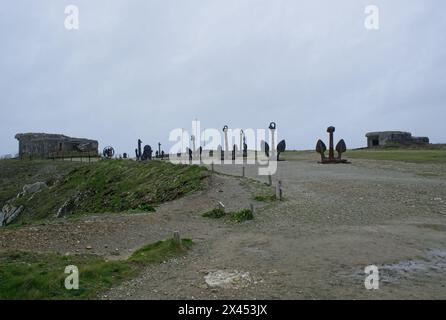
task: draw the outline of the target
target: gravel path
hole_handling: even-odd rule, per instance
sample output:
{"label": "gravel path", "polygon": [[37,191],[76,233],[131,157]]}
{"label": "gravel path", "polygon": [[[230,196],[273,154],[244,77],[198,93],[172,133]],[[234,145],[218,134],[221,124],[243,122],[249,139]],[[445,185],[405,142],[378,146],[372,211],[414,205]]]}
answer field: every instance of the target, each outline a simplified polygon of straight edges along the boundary
{"label": "gravel path", "polygon": [[[196,244],[188,255],[149,267],[138,277],[101,294],[101,299],[268,299],[301,299],[348,298],[359,299],[410,298],[446,298],[446,167],[439,165],[409,164],[389,161],[354,160],[351,165],[318,165],[313,155],[303,155],[280,162],[278,172],[273,181],[282,180],[285,200],[272,203],[255,202],[257,209],[255,219],[241,224],[202,218],[201,213],[215,206],[216,201],[222,201],[230,210],[248,207],[260,184],[224,175],[214,175],[206,190],[162,206],[154,214],[120,215],[108,215],[72,220],[0,232],[1,248],[18,248],[72,253],[90,251],[103,255],[111,259],[122,258],[143,244],[169,237],[174,230],[179,230],[183,237],[192,238]],[[379,266],[381,280],[379,290],[366,290],[364,286],[364,268],[369,265]],[[224,287],[213,287],[206,283],[204,277],[225,272],[235,275],[236,271],[247,277],[236,279]],[[231,175],[241,175],[241,166],[216,166],[216,170]],[[257,168],[248,166],[246,173],[248,177],[266,182],[266,177],[257,177]]]}

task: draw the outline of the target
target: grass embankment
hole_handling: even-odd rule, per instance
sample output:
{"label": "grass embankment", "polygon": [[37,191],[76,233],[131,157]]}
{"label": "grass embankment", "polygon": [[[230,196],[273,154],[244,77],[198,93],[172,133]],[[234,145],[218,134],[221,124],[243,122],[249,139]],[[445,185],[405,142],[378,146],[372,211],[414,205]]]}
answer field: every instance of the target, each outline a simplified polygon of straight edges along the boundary
{"label": "grass embankment", "polygon": [[253,220],[254,218],[252,211],[249,209],[244,209],[237,211],[226,213],[223,209],[219,208],[216,208],[202,214],[203,217],[215,219],[219,219],[225,217],[229,217],[229,219],[235,222],[240,223],[249,220]]}
{"label": "grass embankment", "polygon": [[23,205],[25,209],[17,221],[22,223],[54,216],[62,205],[69,200],[68,214],[89,214],[139,211],[153,211],[155,206],[161,203],[173,200],[186,194],[201,189],[201,181],[207,176],[206,169],[198,166],[176,165],[162,161],[137,162],[128,160],[107,160],[86,164],[65,163],[56,161],[29,161],[10,160],[1,162],[0,166],[7,169],[7,173],[0,173],[0,191],[0,206],[20,192],[24,184],[39,181],[44,181],[49,185],[49,189],[44,189],[33,195],[27,195],[13,201],[15,206]]}
{"label": "grass embankment", "polygon": [[[95,298],[98,294],[111,287],[138,274],[142,269],[148,265],[162,262],[170,258],[184,254],[192,246],[192,241],[184,238],[181,246],[175,243],[173,239],[169,239],[145,246],[134,253],[129,259],[118,261],[106,261],[95,254],[66,256],[51,253],[47,254],[42,254],[27,252],[10,252],[0,253],[0,299],[88,299]],[[65,268],[70,265],[77,266],[79,273],[79,288],[70,290],[65,289],[65,278],[71,274],[65,274]]]}

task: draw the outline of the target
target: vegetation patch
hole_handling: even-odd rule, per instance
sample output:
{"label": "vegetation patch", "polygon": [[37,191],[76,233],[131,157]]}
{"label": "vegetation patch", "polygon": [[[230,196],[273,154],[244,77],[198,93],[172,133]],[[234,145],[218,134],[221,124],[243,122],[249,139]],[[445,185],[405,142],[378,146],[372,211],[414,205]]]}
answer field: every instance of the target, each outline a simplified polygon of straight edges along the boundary
{"label": "vegetation patch", "polygon": [[249,209],[243,209],[243,210],[226,213],[223,209],[219,208],[216,208],[202,214],[203,217],[217,219],[227,217],[231,220],[238,223],[254,219],[253,212]]}
{"label": "vegetation patch", "polygon": [[225,211],[222,209],[220,208],[216,208],[202,214],[203,217],[218,219],[221,218],[225,216]]}
{"label": "vegetation patch", "polygon": [[239,223],[242,222],[249,220],[253,220],[254,218],[252,211],[248,209],[242,209],[244,210],[237,211],[230,213],[230,218],[231,220]]}
{"label": "vegetation patch", "polygon": [[258,194],[254,196],[254,200],[262,202],[275,201],[276,199],[276,195],[272,193],[268,194],[269,193],[264,193],[262,194]]}
{"label": "vegetation patch", "polygon": [[[176,256],[184,254],[192,245],[192,241],[184,238],[180,247],[173,239],[169,239],[144,246],[127,259],[118,261],[106,261],[100,256],[89,254],[66,256],[50,253],[46,254],[20,251],[0,253],[0,299],[88,299],[95,298],[98,294],[111,287],[138,274],[146,265],[162,262]],[[77,266],[79,271],[79,290],[66,290],[65,285],[65,279],[69,274],[65,274],[65,268],[70,265]]]}

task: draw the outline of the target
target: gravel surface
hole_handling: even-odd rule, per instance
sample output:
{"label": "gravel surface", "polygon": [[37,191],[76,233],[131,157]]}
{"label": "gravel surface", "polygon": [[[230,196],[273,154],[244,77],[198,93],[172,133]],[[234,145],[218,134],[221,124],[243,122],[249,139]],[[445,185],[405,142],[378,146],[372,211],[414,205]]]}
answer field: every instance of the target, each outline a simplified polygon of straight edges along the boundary
{"label": "gravel surface", "polygon": [[[109,259],[122,259],[144,244],[169,237],[174,230],[179,230],[182,237],[192,238],[196,244],[186,256],[149,267],[137,277],[99,295],[101,299],[296,299],[343,299],[446,298],[446,166],[355,159],[351,165],[319,165],[313,155],[304,155],[279,162],[279,171],[273,178],[273,185],[278,180],[282,180],[284,200],[270,203],[253,201],[253,194],[264,188],[258,183],[230,176],[241,174],[241,166],[215,166],[216,170],[229,175],[213,175],[206,190],[161,206],[153,214],[107,215],[69,219],[48,224],[0,231],[0,249],[26,249],[66,253],[91,252],[103,255]],[[254,202],[257,208],[254,220],[238,224],[223,220],[204,219],[200,214],[216,206],[217,201],[222,201],[229,211],[248,207]],[[364,284],[364,268],[369,265],[377,265],[381,273],[380,290],[366,290]],[[243,285],[236,283],[223,286],[210,286],[206,281],[211,275],[243,274]],[[268,178],[257,176],[257,168],[251,166],[245,171],[248,177],[265,182]]]}

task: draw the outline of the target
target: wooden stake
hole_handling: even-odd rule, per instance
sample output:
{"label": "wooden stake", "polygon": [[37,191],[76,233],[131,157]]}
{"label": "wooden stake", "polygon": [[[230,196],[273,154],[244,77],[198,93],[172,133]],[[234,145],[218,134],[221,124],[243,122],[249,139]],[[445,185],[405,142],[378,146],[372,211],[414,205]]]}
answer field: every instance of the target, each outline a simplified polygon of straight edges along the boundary
{"label": "wooden stake", "polygon": [[277,181],[276,190],[276,199],[281,200],[282,200],[282,188],[281,181],[279,180]]}
{"label": "wooden stake", "polygon": [[173,239],[176,244],[180,246],[181,246],[181,240],[180,236],[179,231],[174,231],[173,235]]}

